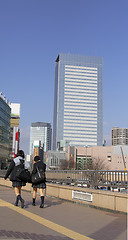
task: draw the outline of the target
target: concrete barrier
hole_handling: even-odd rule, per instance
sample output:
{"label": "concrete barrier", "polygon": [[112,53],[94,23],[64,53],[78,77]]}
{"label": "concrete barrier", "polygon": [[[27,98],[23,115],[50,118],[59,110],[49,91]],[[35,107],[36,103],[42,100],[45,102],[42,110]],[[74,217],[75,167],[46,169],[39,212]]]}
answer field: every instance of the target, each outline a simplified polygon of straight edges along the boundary
{"label": "concrete barrier", "polygon": [[[114,192],[85,188],[71,186],[67,186],[54,184],[47,184],[47,190],[46,192],[48,196],[50,196],[66,200],[83,204],[90,206],[104,209],[114,211],[122,212],[127,213],[128,199],[128,195],[125,193]],[[5,186],[12,187],[12,183],[8,180],[3,180],[5,179],[0,178],[0,185]],[[27,183],[25,187],[21,188],[24,190],[28,191],[32,191],[32,189],[31,184]]]}

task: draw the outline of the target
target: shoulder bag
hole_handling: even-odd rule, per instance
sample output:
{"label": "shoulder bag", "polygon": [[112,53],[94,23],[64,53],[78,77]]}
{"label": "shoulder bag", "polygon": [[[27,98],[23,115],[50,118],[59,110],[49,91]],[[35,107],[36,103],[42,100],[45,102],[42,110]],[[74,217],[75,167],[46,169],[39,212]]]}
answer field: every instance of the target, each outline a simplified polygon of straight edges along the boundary
{"label": "shoulder bag", "polygon": [[43,169],[38,170],[40,169],[36,166],[37,172],[32,174],[31,179],[33,184],[37,184],[41,183],[45,181],[45,173]]}
{"label": "shoulder bag", "polygon": [[29,171],[29,170],[24,168],[24,164],[20,164],[17,168],[16,173],[16,178],[20,179],[19,180],[28,183],[26,182],[31,183],[31,175]]}

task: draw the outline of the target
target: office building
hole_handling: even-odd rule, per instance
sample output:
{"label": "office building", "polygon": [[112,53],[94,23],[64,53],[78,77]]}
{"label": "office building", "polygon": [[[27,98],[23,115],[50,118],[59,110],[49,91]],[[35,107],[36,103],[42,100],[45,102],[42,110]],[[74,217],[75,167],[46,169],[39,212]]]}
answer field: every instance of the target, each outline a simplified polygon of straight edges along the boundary
{"label": "office building", "polygon": [[40,141],[40,147],[43,148],[44,152],[49,151],[47,150],[51,150],[51,136],[52,132],[51,125],[50,123],[38,122],[34,123],[32,123],[30,129],[30,151],[31,159],[33,159],[34,149],[34,141]]}
{"label": "office building", "polygon": [[67,160],[66,159],[66,153],[63,151],[51,151],[53,150],[46,152],[44,155],[44,160],[46,164],[47,168],[47,169],[56,170],[60,169],[61,161]]}
{"label": "office building", "polygon": [[111,135],[111,139],[112,145],[128,145],[128,128],[122,128],[114,127],[113,129],[112,127]]}
{"label": "office building", "polygon": [[66,159],[69,161],[71,160],[71,156],[72,156],[73,164],[75,169],[78,170],[96,169],[109,170],[120,170],[118,171],[127,170],[128,168],[128,146],[126,145],[118,145],[116,146],[101,146],[81,147],[77,147],[67,146],[65,151],[66,155]]}
{"label": "office building", "polygon": [[53,130],[53,149],[56,150],[59,142],[63,140],[67,141],[72,146],[101,146],[103,143],[103,62],[102,57],[95,57],[83,56],[68,54],[59,54],[56,60],[55,65],[55,77],[54,100],[54,107]]}
{"label": "office building", "polygon": [[44,152],[43,151],[43,147],[41,147],[41,141],[34,141],[34,148],[33,161],[35,156],[39,156],[41,158],[39,159],[43,161],[43,159]]}
{"label": "office building", "polygon": [[5,95],[4,97],[2,93],[0,93],[0,169],[6,168],[6,164],[8,160],[9,156],[9,142],[10,126],[11,110],[8,100],[6,100]]}
{"label": "office building", "polygon": [[10,152],[9,154],[10,158],[14,158],[16,155],[18,150],[19,150],[20,134],[19,126],[20,116],[20,104],[18,103],[10,103],[11,113],[10,130]]}

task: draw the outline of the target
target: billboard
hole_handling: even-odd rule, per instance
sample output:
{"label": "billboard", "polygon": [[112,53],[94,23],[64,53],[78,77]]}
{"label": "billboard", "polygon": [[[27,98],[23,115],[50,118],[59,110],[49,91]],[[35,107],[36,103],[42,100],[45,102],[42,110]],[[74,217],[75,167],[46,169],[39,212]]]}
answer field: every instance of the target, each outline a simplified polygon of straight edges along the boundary
{"label": "billboard", "polygon": [[34,143],[34,147],[40,147],[41,143],[41,141],[37,140],[35,140]]}
{"label": "billboard", "polygon": [[12,157],[16,157],[17,151],[18,151],[19,141],[19,131],[18,127],[15,127],[14,125],[13,130],[13,139],[12,152]]}
{"label": "billboard", "polygon": [[10,103],[11,111],[11,117],[19,117],[20,119],[20,104],[18,103]]}

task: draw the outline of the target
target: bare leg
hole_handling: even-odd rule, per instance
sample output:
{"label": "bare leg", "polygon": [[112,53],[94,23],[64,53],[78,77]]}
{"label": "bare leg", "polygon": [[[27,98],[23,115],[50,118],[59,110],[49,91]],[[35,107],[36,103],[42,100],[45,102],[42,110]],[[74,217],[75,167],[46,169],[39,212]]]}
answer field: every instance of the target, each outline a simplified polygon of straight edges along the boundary
{"label": "bare leg", "polygon": [[38,188],[33,188],[33,198],[36,199],[37,189]]}
{"label": "bare leg", "polygon": [[21,187],[15,187],[15,193],[16,197],[19,195],[21,195]]}
{"label": "bare leg", "polygon": [[40,208],[43,208],[44,206],[44,199],[45,193],[45,189],[41,188],[40,188],[40,193],[41,201]]}
{"label": "bare leg", "polygon": [[39,191],[40,189],[40,197],[43,196],[45,196],[45,189],[40,188]]}
{"label": "bare leg", "polygon": [[21,196],[21,187],[15,187],[15,191],[16,199],[15,206],[18,206],[18,202],[20,199],[21,202],[21,206],[23,209],[24,205],[24,201]]}
{"label": "bare leg", "polygon": [[35,206],[36,195],[37,193],[37,188],[33,188],[33,200],[32,205]]}

